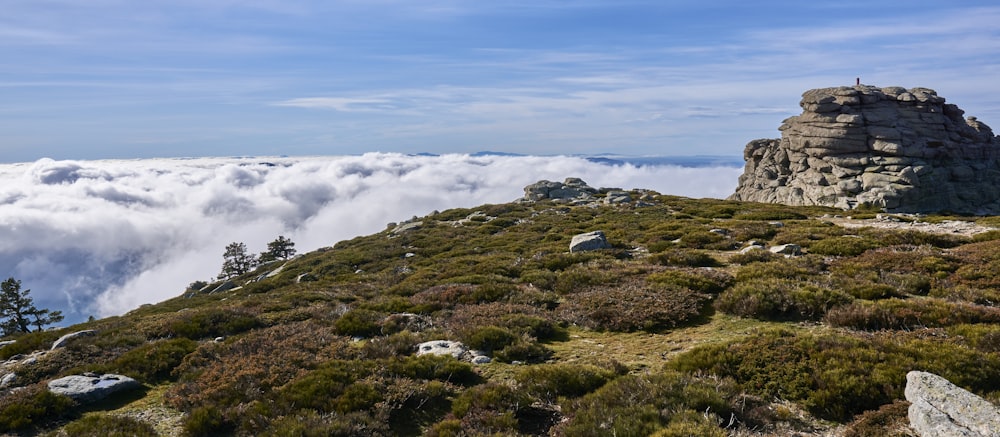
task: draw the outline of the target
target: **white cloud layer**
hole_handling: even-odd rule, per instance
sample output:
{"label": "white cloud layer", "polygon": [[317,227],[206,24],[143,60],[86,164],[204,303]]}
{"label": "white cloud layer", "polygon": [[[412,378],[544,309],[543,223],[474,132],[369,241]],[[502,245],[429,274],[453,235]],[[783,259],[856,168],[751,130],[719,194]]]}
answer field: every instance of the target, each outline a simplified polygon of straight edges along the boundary
{"label": "white cloud layer", "polygon": [[191,281],[211,279],[220,272],[223,248],[232,241],[245,242],[252,252],[261,252],[278,234],[291,238],[302,253],[352,237],[381,231],[386,225],[437,210],[509,202],[523,195],[523,187],[542,179],[557,180],[579,176],[595,187],[644,188],[681,196],[722,198],[733,192],[741,169],[734,167],[703,167],[608,165],[574,157],[440,155],[427,156],[375,153],[358,156],[299,158],[220,158],[84,161],[56,161],[46,158],[33,163],[0,165],[0,276],[19,278],[40,306],[63,310],[74,323],[89,316],[119,315],[144,303],[157,302],[178,295]]}

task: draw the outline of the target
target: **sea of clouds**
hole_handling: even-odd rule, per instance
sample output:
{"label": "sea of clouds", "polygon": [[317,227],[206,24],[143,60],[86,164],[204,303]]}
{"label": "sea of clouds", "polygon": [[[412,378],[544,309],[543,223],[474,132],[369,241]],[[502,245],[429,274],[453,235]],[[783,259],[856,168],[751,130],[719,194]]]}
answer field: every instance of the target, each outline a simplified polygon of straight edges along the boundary
{"label": "sea of clouds", "polygon": [[0,276],[20,279],[39,307],[62,310],[70,323],[92,316],[120,315],[145,303],[155,303],[179,295],[192,281],[213,279],[220,272],[224,247],[232,241],[245,242],[251,252],[259,253],[280,234],[292,239],[300,253],[385,229],[386,225],[439,210],[513,201],[523,195],[523,187],[542,179],[557,180],[578,176],[594,187],[643,188],[680,196],[724,198],[734,191],[741,169],[731,164],[707,166],[641,165],[576,157],[442,155],[434,156],[374,153],[357,156],[274,158],[222,158],[68,161],[44,159],[32,163],[0,164]]}

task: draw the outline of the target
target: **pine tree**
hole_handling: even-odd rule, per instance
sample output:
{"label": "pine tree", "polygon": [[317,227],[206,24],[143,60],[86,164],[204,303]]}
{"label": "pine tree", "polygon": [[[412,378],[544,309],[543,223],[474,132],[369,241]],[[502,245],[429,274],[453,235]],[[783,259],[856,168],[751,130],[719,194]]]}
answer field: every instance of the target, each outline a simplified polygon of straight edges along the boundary
{"label": "pine tree", "polygon": [[293,257],[296,252],[294,248],[295,243],[283,236],[279,236],[279,237],[267,245],[267,251],[261,253],[260,258],[259,257],[261,263],[273,261],[280,259],[283,260]]}
{"label": "pine tree", "polygon": [[0,323],[0,329],[4,336],[19,333],[26,333],[31,332],[31,326],[35,326],[37,331],[42,330],[44,326],[61,321],[64,317],[60,311],[50,311],[46,309],[39,309],[34,306],[32,298],[29,296],[30,290],[21,291],[21,281],[11,277],[0,283],[0,318],[4,318]]}
{"label": "pine tree", "polygon": [[248,253],[246,245],[241,242],[234,242],[227,245],[223,256],[224,260],[221,272],[219,276],[222,279],[227,279],[242,275],[248,272],[258,264],[258,260],[252,255]]}

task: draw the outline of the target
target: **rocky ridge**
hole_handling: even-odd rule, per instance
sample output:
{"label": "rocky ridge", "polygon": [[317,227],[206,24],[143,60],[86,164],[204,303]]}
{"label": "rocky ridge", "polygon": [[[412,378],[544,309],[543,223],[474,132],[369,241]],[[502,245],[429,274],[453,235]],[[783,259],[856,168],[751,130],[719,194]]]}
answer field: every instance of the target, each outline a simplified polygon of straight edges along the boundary
{"label": "rocky ridge", "polygon": [[782,138],[752,140],[744,150],[745,170],[731,199],[792,205],[821,205],[848,209],[867,204],[893,212],[949,212],[994,215],[1000,213],[1000,192],[995,189],[1000,180],[1000,140],[987,125],[972,117],[963,118],[964,111],[927,88],[878,87],[860,85],[809,90],[802,94],[802,114],[785,119],[780,128]]}

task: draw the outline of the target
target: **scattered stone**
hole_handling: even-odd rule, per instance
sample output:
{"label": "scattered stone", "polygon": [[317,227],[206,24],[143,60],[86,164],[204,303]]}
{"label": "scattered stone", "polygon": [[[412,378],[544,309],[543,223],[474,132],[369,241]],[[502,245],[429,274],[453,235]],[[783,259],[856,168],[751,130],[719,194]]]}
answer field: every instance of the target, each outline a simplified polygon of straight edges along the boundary
{"label": "scattered stone", "polygon": [[212,289],[209,293],[214,293],[228,291],[233,289],[237,287],[235,283],[227,280],[218,286]]}
{"label": "scattered stone", "polygon": [[921,437],[950,437],[954,436],[973,437],[1000,436],[1000,408],[985,400],[953,384],[941,377],[927,372],[912,371],[907,374],[907,384],[905,390],[905,397],[911,404],[908,411],[908,416],[911,428]]}
{"label": "scattered stone", "polygon": [[79,402],[87,403],[97,401],[115,393],[139,388],[141,384],[136,380],[122,375],[108,374],[102,375],[86,374],[84,375],[73,375],[53,380],[48,383],[49,390],[54,393],[68,396]]}
{"label": "scattered stone", "polygon": [[55,341],[51,346],[50,350],[55,350],[55,349],[63,347],[70,341],[77,338],[87,336],[95,336],[97,331],[91,330],[83,330],[64,335]]}
{"label": "scattered stone", "polygon": [[1,348],[8,345],[16,343],[16,340],[8,340],[6,341],[0,341],[0,348]]}
{"label": "scattered stone", "polygon": [[314,282],[318,280],[317,279],[316,277],[310,273],[302,273],[296,277],[296,283],[310,282]]}
{"label": "scattered stone", "polygon": [[9,373],[0,378],[0,389],[8,387],[17,382],[17,375],[14,373]]}
{"label": "scattered stone", "polygon": [[744,254],[755,251],[761,251],[766,249],[762,246],[758,245],[750,245],[740,250],[740,254]]}
{"label": "scattered stone", "polygon": [[595,231],[576,235],[572,238],[570,245],[570,252],[593,251],[591,250],[609,249],[611,247],[602,231]]}
{"label": "scattered stone", "polygon": [[417,356],[428,355],[450,355],[457,359],[461,359],[468,353],[468,349],[463,343],[454,341],[442,340],[436,340],[418,344],[416,354]]}
{"label": "scattered stone", "polygon": [[745,169],[732,200],[778,203],[790,205],[819,205],[850,209],[867,204],[892,212],[949,212],[988,215],[1000,214],[1000,165],[1000,140],[987,125],[973,118],[965,119],[962,110],[927,88],[903,89],[899,87],[880,88],[866,85],[808,90],[801,97],[802,114],[784,120],[780,128],[782,138],[751,141],[744,150]]}
{"label": "scattered stone", "polygon": [[225,338],[224,336],[214,337],[214,342],[219,343],[224,342]]}
{"label": "scattered stone", "polygon": [[471,360],[472,364],[482,365],[483,364],[487,364],[492,362],[492,359],[490,357],[483,355],[474,355]]}
{"label": "scattered stone", "polygon": [[628,192],[617,190],[614,190],[607,192],[604,202],[607,204],[619,204],[628,203],[632,200],[630,195]]}
{"label": "scattered stone", "polygon": [[794,244],[784,244],[771,247],[769,250],[771,253],[780,254],[787,256],[796,256],[801,255],[801,246]]}

